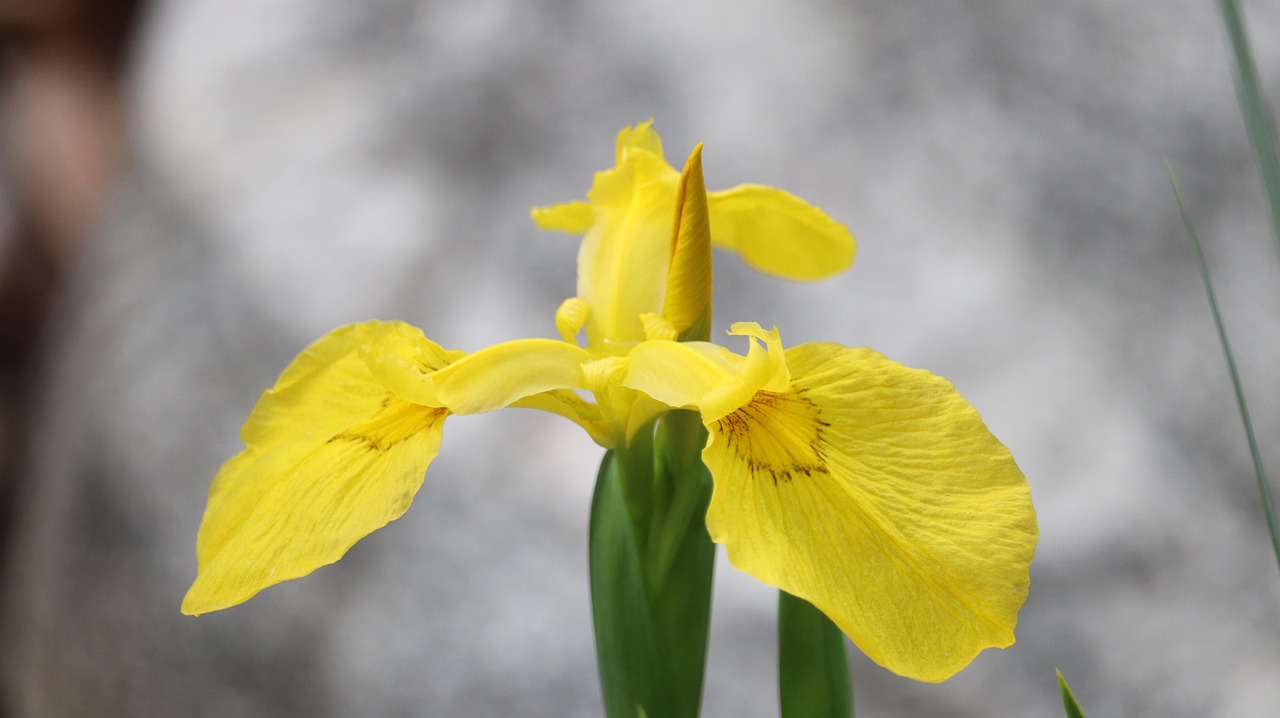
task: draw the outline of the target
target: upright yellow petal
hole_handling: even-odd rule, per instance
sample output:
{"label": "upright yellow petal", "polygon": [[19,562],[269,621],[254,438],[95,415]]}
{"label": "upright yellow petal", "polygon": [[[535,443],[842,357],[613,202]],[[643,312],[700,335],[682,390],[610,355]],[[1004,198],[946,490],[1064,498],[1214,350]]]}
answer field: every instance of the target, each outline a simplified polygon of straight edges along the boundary
{"label": "upright yellow petal", "polygon": [[709,193],[712,241],[718,246],[737,251],[749,265],[764,273],[795,280],[816,280],[845,270],[852,264],[856,247],[854,237],[845,226],[837,222],[820,209],[784,191],[761,185],[742,185],[732,189]]}
{"label": "upright yellow petal", "polygon": [[638,149],[655,156],[659,159],[663,159],[663,150],[660,137],[653,127],[654,120],[652,118],[633,127],[625,127],[616,135],[615,148],[615,165],[621,165],[627,154],[634,149]]}
{"label": "upright yellow petal", "polygon": [[[578,297],[593,308],[585,326],[588,344],[594,347],[621,346],[647,338],[640,316],[659,313],[676,327],[699,318],[693,298],[679,294],[684,288],[710,284],[710,266],[685,265],[687,257],[672,257],[668,249],[673,215],[679,228],[690,218],[689,230],[705,235],[704,221],[715,245],[737,251],[750,265],[768,274],[798,280],[819,279],[849,268],[855,253],[855,241],[848,230],[819,209],[784,191],[757,185],[744,185],[728,190],[706,194],[701,181],[700,153],[696,149],[683,179],[665,160],[661,139],[649,121],[619,131],[615,145],[615,167],[597,173],[587,200],[533,209],[534,222],[545,229],[585,234],[578,257]],[[689,186],[690,171],[697,171],[699,193],[677,196],[678,185]],[[704,340],[706,335],[699,327],[679,329],[683,340]],[[687,270],[669,284],[667,271]]]}
{"label": "upright yellow petal", "polygon": [[985,648],[1012,645],[1017,613],[1026,596],[1037,528],[1027,483],[1007,450],[986,429],[976,411],[942,378],[897,364],[872,351],[829,344],[807,344],[786,351],[793,386],[782,392],[759,391],[750,403],[707,425],[711,435],[703,457],[715,480],[707,521],[712,539],[726,546],[730,561],[741,571],[809,601],[827,614],[870,658],[899,674],[926,681],[940,681],[956,673]]}
{"label": "upright yellow petal", "polygon": [[302,576],[339,559],[355,542],[403,514],[422,481],[428,465],[438,451],[445,409],[421,406],[399,398],[377,380],[361,354],[376,335],[412,336],[416,331],[406,325],[373,322],[339,328],[303,351],[284,371],[275,387],[263,393],[240,434],[247,448],[227,462],[215,476],[197,542],[198,574],[183,603],[182,612],[193,615],[239,604],[270,585]]}
{"label": "upright yellow petal", "polygon": [[594,345],[615,344],[641,340],[645,337],[640,315],[660,312],[665,290],[674,203],[679,175],[661,156],[640,147],[628,147],[621,154],[622,160],[616,168],[598,173],[588,196],[595,213],[594,220],[581,245],[578,258],[578,296],[592,307],[586,326],[588,343]]}
{"label": "upright yellow petal", "polygon": [[686,341],[708,341],[710,325],[713,273],[712,264],[712,250],[706,193],[701,160],[702,145],[700,143],[690,155],[680,177],[675,204],[675,214],[669,253],[669,267],[666,279],[666,291],[662,308],[662,315]]}

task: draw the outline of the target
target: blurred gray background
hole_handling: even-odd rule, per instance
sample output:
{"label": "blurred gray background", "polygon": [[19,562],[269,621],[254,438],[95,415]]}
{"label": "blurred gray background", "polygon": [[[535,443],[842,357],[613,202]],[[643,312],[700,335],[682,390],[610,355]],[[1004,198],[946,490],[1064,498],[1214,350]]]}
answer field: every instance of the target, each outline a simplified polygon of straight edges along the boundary
{"label": "blurred gray background", "polygon": [[[123,128],[96,146],[83,218],[62,229],[57,280],[8,414],[0,600],[0,716],[542,716],[599,716],[585,569],[587,507],[600,450],[576,427],[549,415],[515,411],[449,420],[444,447],[408,515],[356,546],[342,562],[225,612],[191,620],[177,610],[195,570],[194,541],[210,477],[239,446],[237,430],[258,395],[302,346],[338,324],[375,318],[409,320],[445,346],[472,350],[515,337],[554,336],[553,309],[574,291],[576,239],[535,231],[528,207],[583,197],[594,172],[610,166],[619,128],[653,116],[674,165],[700,140],[710,189],[762,181],[814,201],[853,229],[861,248],[852,272],[820,284],[795,285],[754,274],[730,255],[717,258],[717,328],[745,319],[778,326],[787,345],[819,339],[864,346],[951,378],[1018,458],[1031,483],[1043,531],[1015,647],[985,653],[953,680],[934,686],[895,677],[851,650],[859,716],[1062,716],[1053,670],[1062,668],[1091,716],[1274,716],[1280,703],[1280,586],[1224,365],[1162,161],[1172,159],[1208,250],[1270,468],[1279,473],[1280,265],[1236,103],[1225,36],[1213,3],[1098,0],[953,2],[473,0],[469,2],[266,0],[154,0],[146,6],[98,126]],[[704,715],[775,716],[773,591],[736,572],[720,557]],[[20,236],[40,216],[22,182],[40,138],[88,109],[25,115],[11,72],[5,106],[5,235]],[[1280,97],[1280,6],[1245,3],[1267,88]]]}

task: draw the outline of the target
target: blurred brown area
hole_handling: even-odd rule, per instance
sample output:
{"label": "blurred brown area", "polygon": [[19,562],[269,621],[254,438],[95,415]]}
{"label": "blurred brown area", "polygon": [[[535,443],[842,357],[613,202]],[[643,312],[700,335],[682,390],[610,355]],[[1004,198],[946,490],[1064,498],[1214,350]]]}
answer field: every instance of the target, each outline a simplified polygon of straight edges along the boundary
{"label": "blurred brown area", "polygon": [[41,330],[64,274],[92,232],[100,208],[111,189],[122,155],[124,118],[122,97],[130,42],[143,0],[4,0],[0,2],[0,550],[4,544],[15,489],[20,481],[35,353]]}

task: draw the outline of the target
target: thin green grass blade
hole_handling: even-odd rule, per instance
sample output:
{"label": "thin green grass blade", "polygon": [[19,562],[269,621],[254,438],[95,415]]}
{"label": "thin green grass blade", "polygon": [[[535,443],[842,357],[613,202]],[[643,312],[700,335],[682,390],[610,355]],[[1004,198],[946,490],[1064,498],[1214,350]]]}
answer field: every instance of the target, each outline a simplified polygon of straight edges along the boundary
{"label": "thin green grass blade", "polygon": [[1280,162],[1277,158],[1276,143],[1273,119],[1264,97],[1250,46],[1243,16],[1236,0],[1220,0],[1219,4],[1235,59],[1235,77],[1241,110],[1255,155],[1271,212],[1272,229],[1280,246]]}
{"label": "thin green grass blade", "polygon": [[853,718],[854,713],[851,680],[843,634],[826,616],[808,602],[783,591],[779,591],[778,619],[780,718]]}
{"label": "thin green grass blade", "polygon": [[1067,718],[1086,718],[1071,690],[1060,670],[1057,673],[1057,678]]}
{"label": "thin green grass blade", "polygon": [[1203,249],[1187,209],[1171,164],[1166,159],[1166,166],[1174,193],[1185,228],[1194,250],[1202,281],[1224,354],[1232,383],[1250,451],[1261,500],[1268,526],[1278,569],[1280,569],[1280,537],[1271,490],[1265,473],[1258,443],[1252,425],[1242,384],[1218,304]]}

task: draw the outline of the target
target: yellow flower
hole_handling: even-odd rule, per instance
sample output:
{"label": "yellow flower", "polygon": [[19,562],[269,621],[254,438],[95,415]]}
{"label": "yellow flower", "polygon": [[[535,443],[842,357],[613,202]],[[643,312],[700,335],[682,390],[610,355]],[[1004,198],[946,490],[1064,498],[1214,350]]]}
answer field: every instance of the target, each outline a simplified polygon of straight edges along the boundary
{"label": "yellow flower", "polygon": [[357,541],[405,512],[437,450],[445,417],[517,406],[553,412],[579,423],[603,447],[621,446],[653,418],[674,408],[698,411],[710,435],[702,457],[715,482],[706,526],[737,568],[818,606],[871,658],[899,674],[930,681],[945,680],[987,647],[1011,645],[1018,610],[1025,599],[1037,529],[1027,483],[1008,452],[948,382],[925,371],[904,367],[870,350],[816,342],[784,350],[777,331],[736,323],[729,334],[747,337],[745,356],[704,341],[710,313],[711,243],[727,246],[764,271],[795,278],[812,278],[842,270],[853,260],[853,236],[819,210],[779,190],[750,186],[708,195],[703,187],[699,147],[680,174],[665,163],[657,136],[647,122],[618,134],[617,167],[598,174],[588,201],[533,211],[540,226],[587,233],[579,259],[578,296],[565,302],[555,316],[561,339],[522,339],[470,353],[443,349],[408,324],[371,322],[339,328],[302,352],[258,402],[241,433],[247,449],[227,462],[215,478],[197,543],[198,575],[183,604],[184,613],[197,614],[240,604],[264,588],[336,561]]}
{"label": "yellow flower", "polygon": [[[585,326],[589,346],[633,342],[646,338],[641,316],[660,313],[667,288],[668,242],[672,239],[673,211],[681,174],[665,162],[659,137],[649,121],[619,132],[616,143],[616,167],[597,174],[586,202],[572,202],[532,210],[533,220],[544,229],[586,234],[578,258],[578,298],[592,308]],[[738,252],[748,264],[768,274],[796,280],[819,279],[845,270],[851,265],[856,247],[851,233],[824,212],[783,191],[758,185],[744,185],[725,191],[705,193],[699,169],[698,184],[706,205],[699,220],[709,223],[712,244]],[[692,281],[672,283],[679,287],[710,287],[709,252],[703,283]]]}

